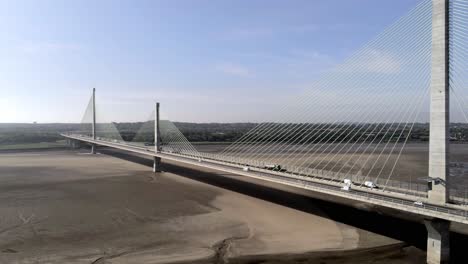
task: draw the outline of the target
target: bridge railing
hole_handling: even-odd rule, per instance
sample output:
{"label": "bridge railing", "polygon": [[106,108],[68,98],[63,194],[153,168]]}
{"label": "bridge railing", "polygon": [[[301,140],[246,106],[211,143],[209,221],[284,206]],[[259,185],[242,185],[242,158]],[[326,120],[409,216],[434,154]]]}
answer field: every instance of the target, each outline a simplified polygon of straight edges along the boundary
{"label": "bridge railing", "polygon": [[451,201],[456,204],[464,205],[468,205],[468,190],[464,189],[466,190],[454,189],[453,188],[449,190],[449,194],[450,201]]}
{"label": "bridge railing", "polygon": [[[285,172],[292,175],[310,177],[311,179],[316,178],[326,180],[331,180],[336,183],[341,183],[345,179],[351,179],[355,185],[360,185],[371,178],[360,175],[351,175],[343,173],[339,173],[316,169],[308,168],[289,168]],[[377,179],[374,183],[378,186],[384,186],[388,190],[417,197],[426,198],[427,196],[427,184],[412,183],[395,180]],[[239,163],[239,160],[228,157],[224,160],[217,155],[212,153],[206,153],[200,152],[195,155],[181,150],[180,152],[174,154],[179,154],[194,158],[199,158],[215,160],[240,165],[251,166],[251,164],[256,164],[256,168],[260,170],[264,168],[264,162],[258,161],[255,163],[252,161],[248,164]],[[450,198],[455,204],[466,205],[468,204],[468,193],[466,190],[450,189]],[[124,145],[137,147],[151,151],[153,150],[151,146],[146,146],[120,140],[98,137],[97,140],[114,143],[124,144]],[[67,132],[63,134],[87,138],[91,138],[91,136],[80,131],[73,132]],[[265,172],[272,172],[269,170],[265,170]],[[168,153],[172,153],[169,150]]]}

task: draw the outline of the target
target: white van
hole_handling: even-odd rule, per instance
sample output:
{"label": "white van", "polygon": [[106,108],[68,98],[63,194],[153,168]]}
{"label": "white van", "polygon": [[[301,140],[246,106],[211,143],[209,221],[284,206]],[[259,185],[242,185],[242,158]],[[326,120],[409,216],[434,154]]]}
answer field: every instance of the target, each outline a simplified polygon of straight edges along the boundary
{"label": "white van", "polygon": [[364,185],[367,187],[372,189],[377,188],[377,185],[371,181],[365,181]]}

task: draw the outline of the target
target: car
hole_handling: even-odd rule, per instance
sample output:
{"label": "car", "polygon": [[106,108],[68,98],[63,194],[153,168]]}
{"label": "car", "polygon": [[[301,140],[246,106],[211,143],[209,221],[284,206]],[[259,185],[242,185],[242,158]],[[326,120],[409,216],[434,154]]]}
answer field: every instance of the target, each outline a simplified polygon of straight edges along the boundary
{"label": "car", "polygon": [[273,171],[284,172],[286,172],[286,169],[282,168],[281,165],[277,164],[267,164],[269,165],[265,165],[264,168],[265,169]]}
{"label": "car", "polygon": [[374,188],[378,188],[378,186],[374,183],[371,181],[365,181],[364,185],[369,188],[374,189]]}
{"label": "car", "polygon": [[249,167],[243,167],[243,171],[248,172],[249,171]]}
{"label": "car", "polygon": [[350,191],[351,187],[352,186],[346,185],[345,185],[339,189],[342,189],[340,190],[346,191]]}
{"label": "car", "polygon": [[423,206],[424,205],[423,202],[419,201],[415,201],[413,204],[417,206]]}

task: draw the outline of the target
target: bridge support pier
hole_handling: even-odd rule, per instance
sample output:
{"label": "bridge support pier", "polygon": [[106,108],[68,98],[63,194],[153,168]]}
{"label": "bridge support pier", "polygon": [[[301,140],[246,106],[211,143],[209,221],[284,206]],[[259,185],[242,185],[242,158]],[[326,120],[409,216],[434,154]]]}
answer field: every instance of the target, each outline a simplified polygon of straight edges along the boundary
{"label": "bridge support pier", "polygon": [[79,147],[79,142],[75,140],[71,140],[70,143],[71,141],[71,148],[74,149],[78,149]]}
{"label": "bridge support pier", "polygon": [[427,264],[442,264],[449,263],[450,253],[449,237],[450,235],[450,222],[445,220],[437,219],[430,220],[425,220],[425,225],[428,233],[427,246]]}
{"label": "bridge support pier", "polygon": [[154,173],[159,172],[161,172],[161,158],[159,157],[153,157],[153,171]]}
{"label": "bridge support pier", "polygon": [[91,144],[91,154],[96,154],[96,144]]}

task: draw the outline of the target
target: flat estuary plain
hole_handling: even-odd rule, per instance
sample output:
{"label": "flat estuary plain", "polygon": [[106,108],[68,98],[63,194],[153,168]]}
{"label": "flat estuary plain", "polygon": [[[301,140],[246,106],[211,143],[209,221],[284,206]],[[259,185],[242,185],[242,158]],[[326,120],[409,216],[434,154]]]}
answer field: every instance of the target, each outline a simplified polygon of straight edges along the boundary
{"label": "flat estuary plain", "polygon": [[[174,163],[164,163],[164,172],[153,175],[149,166],[151,161],[143,157],[132,157],[122,153],[101,149],[101,154],[89,155],[86,150],[75,150],[24,152],[19,151],[0,153],[0,263],[362,263],[425,263],[425,252],[418,245],[407,242],[404,234],[391,235],[398,220],[391,220],[369,228],[360,227],[359,220],[371,214],[328,204],[294,191],[277,189],[269,185],[241,179],[237,176],[189,167]],[[402,224],[400,230],[424,233],[422,225]],[[368,220],[375,222],[385,219],[372,212],[377,217]]]}

